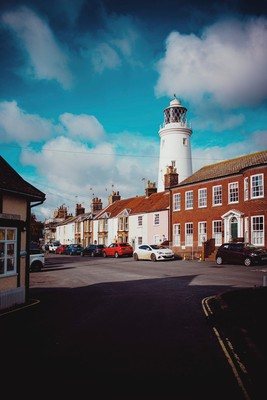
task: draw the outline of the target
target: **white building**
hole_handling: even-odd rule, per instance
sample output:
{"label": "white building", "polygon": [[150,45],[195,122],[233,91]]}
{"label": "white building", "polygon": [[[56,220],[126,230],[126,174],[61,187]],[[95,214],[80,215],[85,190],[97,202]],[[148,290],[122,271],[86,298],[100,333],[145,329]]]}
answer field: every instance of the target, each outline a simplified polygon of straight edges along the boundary
{"label": "white building", "polygon": [[171,166],[175,168],[179,176],[179,182],[180,182],[192,175],[192,167],[191,144],[190,138],[193,130],[187,125],[186,114],[187,110],[178,99],[174,98],[170,103],[170,106],[164,110],[164,122],[159,131],[160,141],[159,172],[158,170],[158,192],[164,191],[164,177],[167,167]]}

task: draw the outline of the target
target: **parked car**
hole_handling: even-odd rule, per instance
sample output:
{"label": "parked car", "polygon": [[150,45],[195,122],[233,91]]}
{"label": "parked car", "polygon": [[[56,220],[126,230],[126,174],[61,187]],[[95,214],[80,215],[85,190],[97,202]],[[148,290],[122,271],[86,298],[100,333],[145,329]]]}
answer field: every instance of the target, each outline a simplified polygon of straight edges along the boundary
{"label": "parked car", "polygon": [[102,244],[90,244],[84,248],[81,253],[81,256],[92,256],[90,257],[99,256],[103,256],[103,249],[106,247]]}
{"label": "parked car", "polygon": [[149,260],[153,261],[164,260],[169,260],[174,259],[174,255],[173,251],[169,248],[167,248],[164,246],[152,244],[152,245],[145,244],[141,244],[135,251],[134,250],[133,257],[135,261],[142,260]]}
{"label": "parked car", "polygon": [[54,242],[49,244],[49,252],[51,253],[55,253],[56,249],[61,245],[59,241],[54,241]]}
{"label": "parked car", "polygon": [[240,242],[234,243],[225,243],[221,245],[217,251],[216,256],[216,262],[219,266],[224,263],[240,264],[244,264],[245,266],[249,266],[254,264],[267,263],[267,250],[263,248],[260,248],[248,243]]}
{"label": "parked car", "polygon": [[45,265],[45,256],[43,252],[39,252],[39,253],[30,254],[30,271],[35,272],[41,271],[42,269]]}
{"label": "parked car", "polygon": [[[45,265],[45,255],[41,248],[38,245],[31,243],[29,252],[30,256],[29,262],[30,262],[29,268],[31,272],[37,272],[42,270],[42,269]],[[24,251],[25,252],[21,252],[21,256],[26,256],[26,252]]]}
{"label": "parked car", "polygon": [[66,247],[66,255],[80,255],[84,248],[79,244],[71,244]]}
{"label": "parked car", "polygon": [[133,248],[129,243],[125,242],[120,242],[122,243],[112,243],[108,246],[103,249],[103,256],[106,257],[113,257],[117,258],[123,256],[125,256],[132,257],[133,253]]}
{"label": "parked car", "polygon": [[63,245],[65,244],[61,245],[55,249],[55,254],[66,254],[66,247],[67,249],[68,245]]}

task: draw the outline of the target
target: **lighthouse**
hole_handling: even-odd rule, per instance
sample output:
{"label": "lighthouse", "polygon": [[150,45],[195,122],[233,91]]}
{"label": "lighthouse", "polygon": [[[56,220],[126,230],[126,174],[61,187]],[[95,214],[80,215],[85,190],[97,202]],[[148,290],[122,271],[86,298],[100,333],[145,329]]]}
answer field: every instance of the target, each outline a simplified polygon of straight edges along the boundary
{"label": "lighthouse", "polygon": [[168,167],[171,166],[176,169],[179,177],[179,182],[181,182],[192,174],[192,168],[191,145],[190,138],[192,134],[192,130],[190,126],[188,126],[186,117],[187,109],[186,107],[182,106],[181,101],[174,96],[174,99],[170,101],[170,105],[164,111],[164,122],[159,131],[160,141],[159,172],[158,170],[158,192],[164,191],[164,176]]}

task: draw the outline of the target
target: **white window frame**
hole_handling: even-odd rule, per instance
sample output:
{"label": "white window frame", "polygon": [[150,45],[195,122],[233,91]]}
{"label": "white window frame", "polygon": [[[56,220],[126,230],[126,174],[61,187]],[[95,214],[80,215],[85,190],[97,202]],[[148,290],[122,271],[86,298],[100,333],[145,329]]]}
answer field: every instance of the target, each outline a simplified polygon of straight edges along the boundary
{"label": "white window frame", "polygon": [[205,221],[202,221],[198,222],[198,245],[201,246],[203,245],[201,244],[207,240],[207,222]]}
{"label": "white window frame", "polygon": [[173,211],[180,211],[181,209],[181,193],[175,193],[173,196]]}
{"label": "white window frame", "polygon": [[265,234],[264,229],[265,229],[264,220],[264,215],[259,215],[255,216],[252,216],[251,219],[251,243],[256,246],[264,246],[264,238]]}
{"label": "white window frame", "polygon": [[185,245],[188,246],[193,246],[193,222],[187,222],[189,223],[185,223]]}
{"label": "white window frame", "polygon": [[222,243],[222,220],[213,220],[212,223],[212,237],[215,241],[215,246],[220,246]]}
{"label": "white window frame", "polygon": [[244,222],[244,240],[245,242],[249,242],[249,217],[245,217]]}
{"label": "white window frame", "polygon": [[189,190],[191,191],[186,191],[185,194],[185,209],[193,209],[193,190]]}
{"label": "white window frame", "polygon": [[181,244],[181,225],[179,224],[174,224],[173,227],[173,236],[174,240],[173,245],[176,246],[180,246]]}
{"label": "white window frame", "polygon": [[[251,199],[261,198],[264,197],[264,177],[263,173],[259,174],[256,174],[251,176],[250,179],[250,189]],[[255,192],[258,192],[258,194],[255,195]],[[259,183],[260,180],[260,185]]]}
{"label": "white window frame", "polygon": [[137,220],[138,227],[142,227],[143,225],[143,216],[141,215],[139,215],[137,219],[138,221]]}
{"label": "white window frame", "polygon": [[207,207],[207,188],[201,188],[199,189],[198,190],[198,206],[199,208],[203,208]]}
{"label": "white window frame", "polygon": [[[0,277],[13,275],[17,273],[17,228],[11,227],[0,227],[0,272],[3,266],[3,273],[0,274]],[[12,239],[8,238],[9,235],[12,231]],[[10,266],[14,266],[11,269]],[[13,250],[11,250],[12,248],[13,246]]]}
{"label": "white window frame", "polygon": [[249,191],[248,193],[249,189],[248,178],[247,176],[245,179],[244,177],[244,201],[248,201],[249,199]]}
{"label": "white window frame", "polygon": [[159,225],[160,223],[160,214],[159,213],[155,213],[154,216],[154,225]]}
{"label": "white window frame", "polygon": [[229,183],[228,184],[228,204],[235,204],[239,202],[239,183],[237,182],[231,182]]}
{"label": "white window frame", "polygon": [[221,206],[222,204],[222,185],[217,185],[212,187],[212,205],[215,206]]}

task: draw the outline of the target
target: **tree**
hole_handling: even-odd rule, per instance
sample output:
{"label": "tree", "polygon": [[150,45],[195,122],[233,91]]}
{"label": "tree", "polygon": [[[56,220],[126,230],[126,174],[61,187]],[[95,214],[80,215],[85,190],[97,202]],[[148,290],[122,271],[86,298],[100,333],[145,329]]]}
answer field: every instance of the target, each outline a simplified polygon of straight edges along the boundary
{"label": "tree", "polygon": [[34,242],[39,243],[39,239],[44,237],[43,236],[44,223],[40,221],[37,221],[36,216],[35,214],[31,214],[30,229],[31,241]]}

